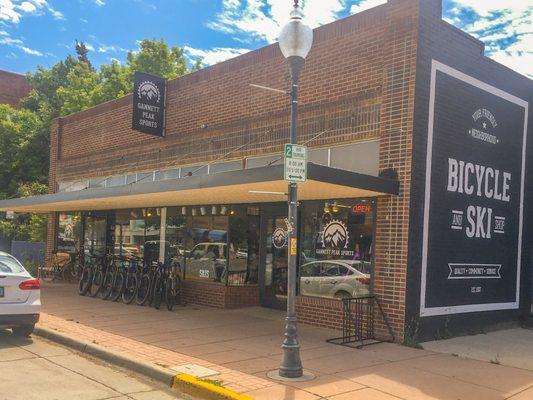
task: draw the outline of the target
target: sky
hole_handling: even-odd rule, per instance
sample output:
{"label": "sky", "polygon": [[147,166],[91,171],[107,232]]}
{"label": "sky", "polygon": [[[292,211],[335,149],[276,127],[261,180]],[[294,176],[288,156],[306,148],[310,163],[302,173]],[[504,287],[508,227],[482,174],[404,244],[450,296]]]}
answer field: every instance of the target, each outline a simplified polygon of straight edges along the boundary
{"label": "sky", "polygon": [[[83,41],[87,44],[91,61],[97,66],[116,60],[124,62],[128,51],[137,51],[139,39],[163,38],[171,45],[184,47],[189,61],[202,56],[204,65],[213,64],[276,41],[280,27],[287,21],[292,0],[0,0],[0,69],[23,73],[34,71],[38,65],[48,67],[74,53],[75,40]],[[443,0],[444,19],[486,42],[486,55],[533,79],[533,0]],[[302,0],[307,22],[312,28],[387,2],[384,0]]]}

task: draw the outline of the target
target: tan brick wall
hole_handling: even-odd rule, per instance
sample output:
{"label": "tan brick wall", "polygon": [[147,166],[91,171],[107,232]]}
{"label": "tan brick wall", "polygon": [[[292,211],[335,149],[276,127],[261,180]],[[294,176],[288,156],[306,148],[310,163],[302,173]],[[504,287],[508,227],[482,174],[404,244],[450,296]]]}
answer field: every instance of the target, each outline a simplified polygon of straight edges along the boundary
{"label": "tan brick wall", "polygon": [[25,76],[23,75],[6,71],[0,70],[0,104],[8,104],[18,108],[20,99],[27,96],[30,90],[29,84]]}

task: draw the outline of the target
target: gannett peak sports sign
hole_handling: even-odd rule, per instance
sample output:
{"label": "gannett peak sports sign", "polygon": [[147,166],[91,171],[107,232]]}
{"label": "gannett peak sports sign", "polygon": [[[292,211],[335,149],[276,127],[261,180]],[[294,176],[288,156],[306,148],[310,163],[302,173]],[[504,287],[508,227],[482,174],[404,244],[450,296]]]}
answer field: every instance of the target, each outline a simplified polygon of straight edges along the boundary
{"label": "gannett peak sports sign", "polygon": [[524,188],[527,102],[512,95],[443,64],[433,60],[431,79],[427,145],[420,310],[420,316],[441,315],[490,310],[517,309],[519,304]]}
{"label": "gannett peak sports sign", "polygon": [[166,79],[141,72],[136,72],[134,81],[133,106],[132,129],[148,134],[158,136],[164,136],[165,132],[166,84]]}

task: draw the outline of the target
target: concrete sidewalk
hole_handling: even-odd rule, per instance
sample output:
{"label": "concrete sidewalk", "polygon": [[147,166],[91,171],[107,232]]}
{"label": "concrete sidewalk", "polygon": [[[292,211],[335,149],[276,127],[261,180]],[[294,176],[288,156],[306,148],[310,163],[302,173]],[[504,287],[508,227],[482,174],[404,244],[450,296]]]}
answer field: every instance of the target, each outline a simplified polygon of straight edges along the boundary
{"label": "concrete sidewalk", "polygon": [[173,312],[111,302],[78,296],[74,285],[54,284],[45,286],[42,291],[43,307],[42,325],[142,360],[171,368],[193,363],[219,372],[208,378],[222,381],[226,388],[248,395],[256,399],[282,400],[330,399],[334,400],[383,399],[484,399],[533,399],[533,372],[525,370],[390,344],[374,345],[358,350],[326,343],[327,338],[338,336],[338,332],[304,325],[299,326],[304,368],[315,374],[317,379],[307,382],[281,384],[267,378],[265,373],[279,366],[283,326],[283,312],[258,307],[236,310],[221,310],[191,305],[176,308]]}
{"label": "concrete sidewalk", "polygon": [[426,342],[421,345],[426,349],[440,353],[455,354],[463,357],[505,365],[533,371],[533,329],[517,328],[513,328],[481,334],[453,338],[445,340]]}

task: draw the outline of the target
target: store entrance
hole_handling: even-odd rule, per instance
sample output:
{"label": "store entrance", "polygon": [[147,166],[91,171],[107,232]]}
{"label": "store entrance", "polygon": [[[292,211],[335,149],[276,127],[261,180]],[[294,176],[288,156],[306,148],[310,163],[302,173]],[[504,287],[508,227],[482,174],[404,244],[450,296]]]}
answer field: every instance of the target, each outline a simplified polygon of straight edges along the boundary
{"label": "store entrance", "polygon": [[259,279],[260,295],[261,305],[267,307],[282,309],[286,308],[287,282],[287,237],[285,219],[287,217],[285,204],[281,205],[263,207],[261,230],[261,259]]}

